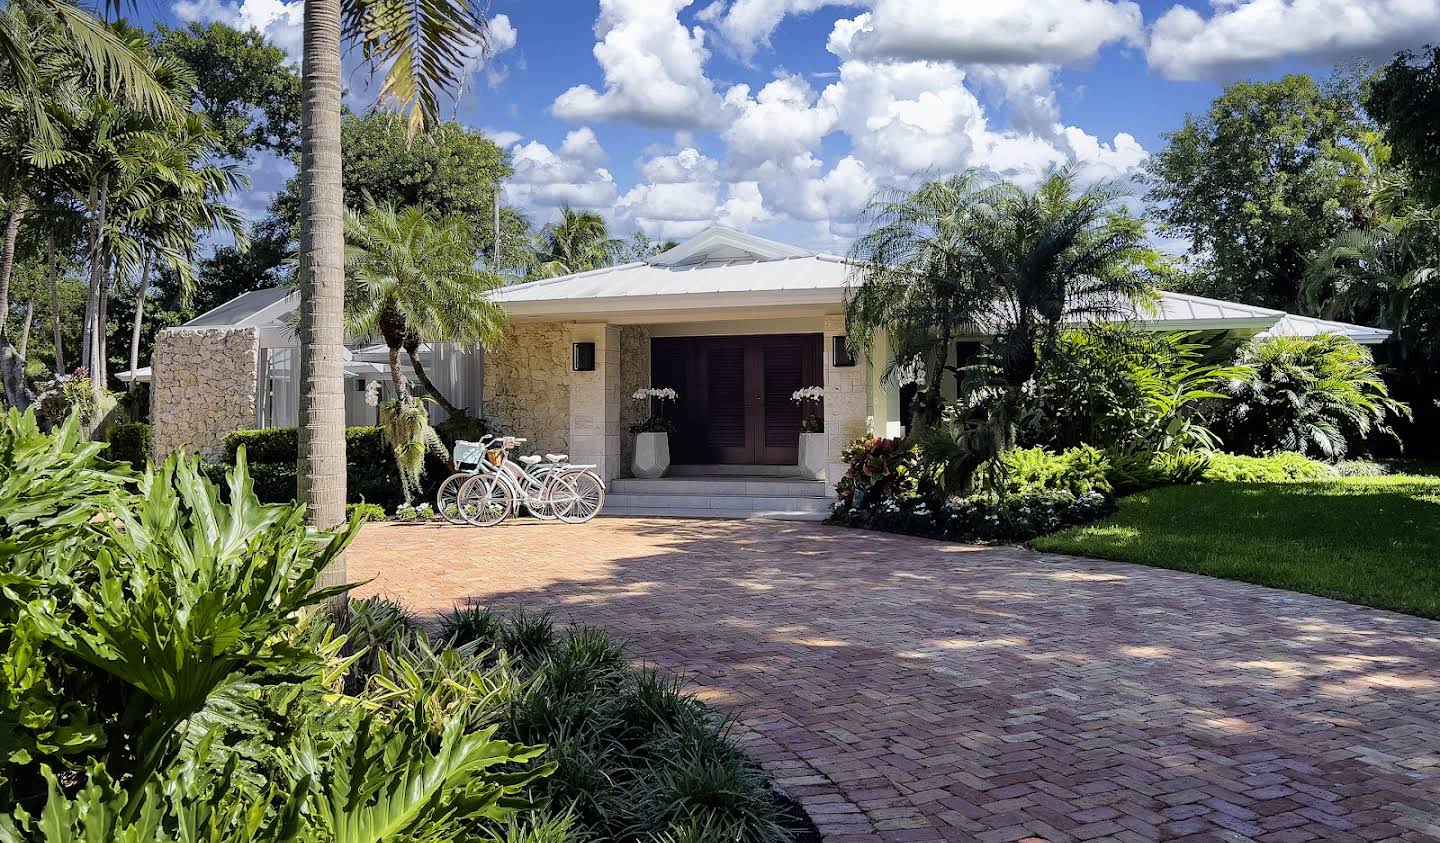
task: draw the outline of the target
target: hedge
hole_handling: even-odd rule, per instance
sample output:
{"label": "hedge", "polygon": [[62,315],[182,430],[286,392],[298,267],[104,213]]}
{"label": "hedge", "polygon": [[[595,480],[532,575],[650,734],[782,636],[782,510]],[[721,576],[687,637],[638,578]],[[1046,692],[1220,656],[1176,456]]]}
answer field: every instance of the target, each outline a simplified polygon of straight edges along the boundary
{"label": "hedge", "polygon": [[[214,474],[222,476],[225,469],[234,465],[239,448],[244,446],[257,497],[264,503],[295,501],[297,484],[298,434],[296,428],[271,428],[258,430],[239,430],[226,435],[223,440],[224,462]],[[347,476],[347,502],[352,503],[373,503],[390,510],[401,503],[403,498],[393,455],[379,427],[347,427],[346,434]],[[427,473],[427,480],[446,469],[437,459]],[[444,475],[433,482],[438,486]]]}
{"label": "hedge", "polygon": [[[238,448],[244,446],[257,495],[262,502],[282,502],[295,500],[298,448],[297,428],[270,428],[234,431],[223,438],[224,463],[210,475],[222,478],[224,469],[235,464]],[[347,478],[347,502],[354,504],[362,502],[376,504],[391,512],[404,501],[392,451],[378,425],[346,428]],[[458,439],[477,440],[489,430],[484,420],[466,417],[446,420],[436,427],[448,448]],[[432,499],[439,485],[450,472],[449,466],[431,454],[426,459],[426,470],[420,502]]]}
{"label": "hedge", "polygon": [[108,447],[105,457],[118,462],[127,462],[138,471],[143,471],[151,454],[153,442],[153,432],[150,425],[138,422],[123,422],[110,425],[105,432],[105,437]]}

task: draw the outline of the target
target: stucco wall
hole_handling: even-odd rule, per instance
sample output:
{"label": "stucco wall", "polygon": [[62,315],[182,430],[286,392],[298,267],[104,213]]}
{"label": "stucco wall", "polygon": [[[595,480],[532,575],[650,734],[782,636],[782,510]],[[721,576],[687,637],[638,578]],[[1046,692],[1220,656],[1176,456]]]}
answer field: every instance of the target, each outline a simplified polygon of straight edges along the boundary
{"label": "stucco wall", "polygon": [[569,327],[563,323],[515,322],[507,326],[504,338],[485,354],[483,412],[503,433],[525,437],[530,441],[523,450],[528,453],[565,452],[569,451],[570,409],[570,344]]}
{"label": "stucco wall", "polygon": [[619,328],[620,348],[620,392],[621,476],[630,476],[636,437],[629,432],[631,425],[641,422],[648,415],[649,402],[633,401],[630,396],[638,389],[651,386],[651,331],[649,327],[628,325]]}
{"label": "stucco wall", "polygon": [[153,426],[155,455],[160,458],[179,448],[209,456],[219,450],[222,436],[234,430],[255,426],[258,331],[254,328],[221,328],[217,329],[168,329],[158,334],[152,357],[151,415]]}

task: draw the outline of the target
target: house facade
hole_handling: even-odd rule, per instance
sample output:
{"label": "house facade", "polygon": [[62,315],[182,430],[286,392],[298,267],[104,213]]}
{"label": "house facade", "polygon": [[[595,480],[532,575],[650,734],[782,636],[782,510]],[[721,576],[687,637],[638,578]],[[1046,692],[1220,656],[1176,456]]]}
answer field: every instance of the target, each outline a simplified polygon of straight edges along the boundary
{"label": "house facade", "polygon": [[[790,397],[800,387],[822,386],[828,481],[839,479],[841,449],[864,434],[892,436],[903,434],[905,386],[883,376],[889,356],[883,333],[869,349],[851,355],[845,340],[844,301],[850,266],[842,259],[715,226],[647,261],[505,287],[494,295],[510,316],[505,338],[488,352],[437,344],[422,349],[428,374],[450,399],[506,432],[527,437],[534,452],[565,452],[576,462],[593,463],[607,480],[627,475],[633,443],[629,427],[649,414],[650,404],[630,398],[639,387],[672,387],[680,395],[670,414],[677,428],[670,441],[674,464],[717,471],[781,470],[795,465],[803,410]],[[296,293],[259,290],[160,336],[150,371],[135,373],[151,380],[156,449],[214,447],[225,432],[238,426],[293,426],[299,388],[293,373],[295,346],[287,315],[297,304]],[[1193,296],[1164,293],[1152,310],[1136,315],[1139,327],[1231,335],[1344,333],[1363,343],[1381,343],[1387,332]],[[356,341],[346,357],[348,423],[373,423],[374,410],[362,401],[370,380],[389,380],[383,348]],[[962,355],[978,336],[959,341],[951,354]]]}

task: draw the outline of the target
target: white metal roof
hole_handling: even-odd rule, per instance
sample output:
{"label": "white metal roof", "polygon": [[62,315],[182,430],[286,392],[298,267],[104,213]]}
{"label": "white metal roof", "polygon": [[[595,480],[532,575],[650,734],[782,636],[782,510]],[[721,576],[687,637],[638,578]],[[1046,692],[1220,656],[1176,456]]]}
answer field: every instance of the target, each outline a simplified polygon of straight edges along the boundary
{"label": "white metal roof", "polygon": [[1362,345],[1377,345],[1384,342],[1392,334],[1389,330],[1364,326],[1350,323],[1289,314],[1285,314],[1277,323],[1262,334],[1262,336],[1293,336],[1306,337],[1326,333],[1336,333],[1344,335]]}
{"label": "white metal roof", "polygon": [[182,324],[182,328],[256,327],[275,325],[298,305],[299,295],[297,291],[283,287],[273,287],[245,292],[225,303]]}
{"label": "white metal roof", "polygon": [[[561,320],[593,319],[621,323],[702,321],[761,315],[775,316],[842,312],[851,264],[844,258],[768,240],[721,226],[715,226],[648,260],[507,286],[492,295],[513,318]],[[1291,315],[1277,310],[1181,293],[1161,292],[1155,304],[1138,310],[1134,317],[1142,327],[1158,330],[1228,330],[1244,334],[1311,335],[1328,331],[1339,332],[1369,345],[1382,342],[1390,332],[1351,324]],[[292,346],[295,338],[283,320],[298,304],[298,293],[284,287],[247,292],[181,327],[260,326],[262,346]]]}

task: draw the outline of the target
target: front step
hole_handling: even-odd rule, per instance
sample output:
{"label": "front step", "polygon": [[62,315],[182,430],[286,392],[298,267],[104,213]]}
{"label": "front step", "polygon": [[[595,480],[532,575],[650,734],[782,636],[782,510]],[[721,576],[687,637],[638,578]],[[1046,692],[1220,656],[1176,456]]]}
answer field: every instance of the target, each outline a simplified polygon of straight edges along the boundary
{"label": "front step", "polygon": [[603,513],[611,515],[729,518],[766,518],[790,520],[823,520],[829,513],[834,501],[831,488],[827,482],[775,477],[724,476],[720,477],[672,477],[655,480],[633,479],[617,479],[609,484]]}

